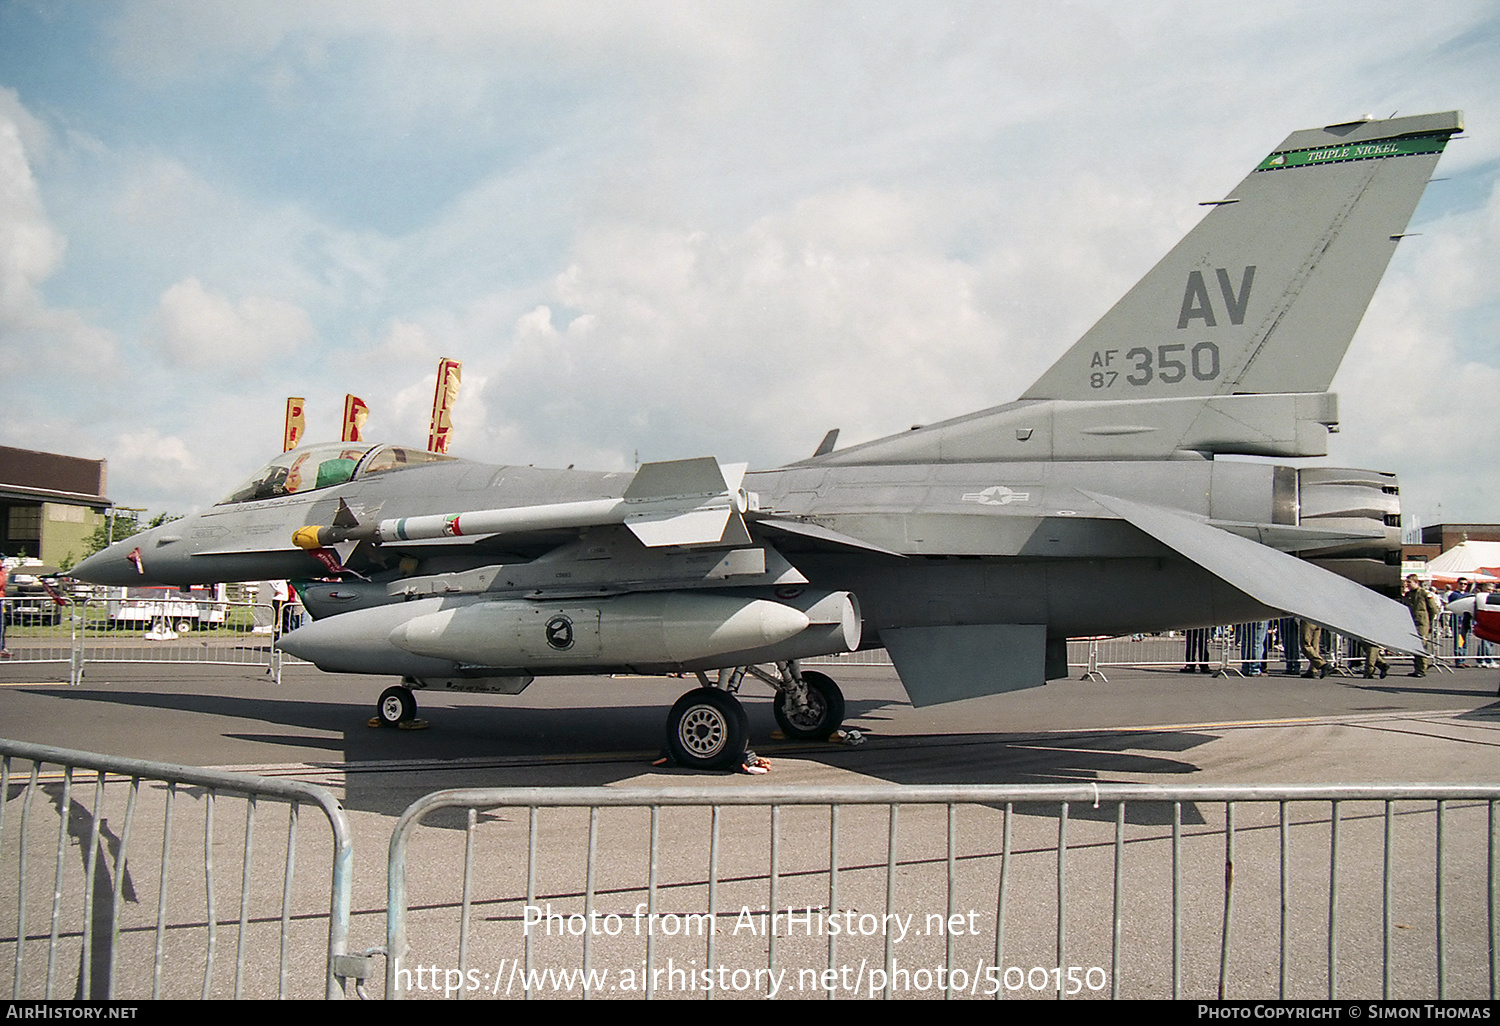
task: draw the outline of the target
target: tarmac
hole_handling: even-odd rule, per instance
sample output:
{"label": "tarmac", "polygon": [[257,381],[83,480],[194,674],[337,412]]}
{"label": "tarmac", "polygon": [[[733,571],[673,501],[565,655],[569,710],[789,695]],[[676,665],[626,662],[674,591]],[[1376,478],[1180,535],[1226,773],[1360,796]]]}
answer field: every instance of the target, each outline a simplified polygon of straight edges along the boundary
{"label": "tarmac", "polygon": [[[10,739],[138,758],[305,780],[330,788],[349,812],[357,851],[351,938],[356,950],[384,942],[385,851],[397,816],[419,797],[444,788],[594,785],[713,789],[927,784],[1493,784],[1500,769],[1500,670],[1471,668],[1410,679],[1399,664],[1389,679],[1182,675],[1173,669],[1106,668],[1107,680],[1061,680],[1036,689],[922,709],[911,707],[890,667],[820,666],[841,684],[862,745],[792,743],[776,737],[767,686],[745,687],[752,747],[772,764],[761,778],[656,767],[666,710],[693,679],[616,677],[542,678],[519,696],[418,693],[422,731],[371,728],[375,699],[390,679],[331,675],[289,664],[279,685],[255,667],[91,663],[83,685],[68,686],[65,665],[0,663],[0,734]],[[927,914],[958,894],[959,910],[994,909],[1000,810],[976,808],[955,828],[967,882],[945,891],[940,810],[902,812],[902,843],[927,854],[902,861],[903,907]],[[467,965],[482,965],[480,997],[504,976],[513,988],[525,883],[525,812],[480,815],[486,877]],[[463,816],[438,813],[413,842],[413,947],[433,966],[454,967]],[[1173,967],[1159,880],[1143,885],[1170,863],[1170,822],[1131,821],[1131,843],[1149,868],[1132,872],[1150,929],[1133,925],[1125,935],[1130,995],[1169,996]],[[1182,830],[1206,861],[1190,874],[1202,893],[1188,911],[1189,957],[1178,969],[1184,992],[1202,996],[1215,974],[1216,875],[1223,873],[1223,808],[1199,803],[1185,808]],[[1056,905],[1055,818],[1016,809],[1016,846],[1034,854],[1016,863],[1014,884],[1039,901],[1036,938],[1013,926],[1007,948],[1026,970],[1061,965],[1045,909]],[[1295,829],[1310,839],[1309,866],[1297,870],[1307,922],[1296,929],[1297,996],[1323,996],[1327,949],[1328,812],[1298,806]],[[720,908],[767,910],[764,813],[725,814]],[[888,825],[883,807],[847,810],[841,829],[843,906],[877,908]],[[598,904],[626,917],[645,899],[639,851],[644,821],[601,813]],[[548,813],[538,893],[574,913],[584,908],[588,819]],[[707,822],[663,815],[663,907],[681,911],[701,904]],[[782,832],[825,852],[821,878],[816,858],[785,847],[781,901],[826,905],[827,815],[787,811]],[[1069,870],[1072,902],[1108,904],[1109,856],[1113,819],[1075,808],[1072,843],[1087,850]],[[1460,995],[1484,992],[1485,925],[1467,903],[1449,913],[1448,971]],[[644,953],[601,936],[587,955],[579,938],[537,943],[538,966],[591,963],[621,983]],[[1069,947],[1084,968],[1109,972],[1109,922],[1082,912],[1070,924]],[[153,890],[138,867],[136,949],[121,965],[137,974],[121,994],[139,994],[149,973]],[[933,938],[895,951],[936,965],[950,954],[981,974],[995,944],[991,934],[948,951]],[[1245,814],[1240,871],[1250,882],[1275,852],[1275,823]],[[1449,849],[1484,844],[1491,828],[1482,804],[1451,813]],[[291,978],[317,990],[318,930],[296,926]],[[726,937],[713,958],[721,966],[767,967],[768,942]],[[833,956],[826,940],[792,933],[772,960],[784,967]],[[1379,848],[1379,813],[1350,808],[1344,843],[1360,852]],[[1276,993],[1261,952],[1228,976],[1240,992]],[[881,944],[865,938],[843,942],[838,967],[881,965]],[[257,872],[272,891],[280,870],[273,830],[256,834]],[[176,904],[204,887],[201,852],[167,887]],[[1420,955],[1401,979],[1414,995],[1436,994],[1430,954]],[[1237,916],[1261,939],[1275,908],[1244,896]],[[704,961],[703,948],[662,940],[655,963]],[[1429,850],[1435,827],[1430,803],[1402,814]],[[1432,895],[1431,851],[1411,852],[1408,872],[1428,875],[1412,894]],[[1452,885],[1477,902],[1488,886],[1465,868]],[[1368,971],[1347,969],[1339,987],[1369,997]],[[1379,911],[1352,901],[1344,924],[1379,924]],[[40,971],[37,926],[30,926],[26,981]],[[179,812],[178,838],[204,837],[194,813]],[[214,844],[235,846],[233,815],[224,812]],[[202,971],[163,990],[196,997]],[[18,816],[22,789],[13,775],[7,816]],[[320,843],[304,839],[298,855],[315,864]],[[1363,864],[1340,870],[1348,881],[1379,871]],[[248,950],[274,961],[270,940],[251,941]],[[6,818],[5,859],[12,860],[15,818]],[[109,824],[119,824],[121,798],[110,796]],[[45,924],[46,897],[38,894],[31,914]],[[236,898],[220,898],[218,916],[234,915]],[[210,992],[225,992],[229,974],[220,969]],[[274,975],[263,966],[252,973],[262,989]],[[260,929],[274,933],[275,911],[265,912]],[[327,904],[315,887],[301,901]],[[704,996],[690,986],[673,996]],[[1380,930],[1355,928],[1365,941]]]}
{"label": "tarmac", "polygon": [[[1496,780],[1500,670],[1471,668],[1410,679],[1399,664],[1388,679],[1209,676],[1154,669],[1107,668],[1108,681],[1058,680],[1040,688],[920,709],[912,708],[889,666],[822,666],[841,684],[847,699],[846,723],[867,738],[860,748],[787,742],[776,737],[768,687],[751,681],[742,689],[753,749],[773,762],[771,778],[776,785],[874,780],[904,783],[1024,783],[1093,781],[1199,783],[1340,783],[1483,782]],[[0,737],[186,765],[272,769],[295,776],[300,766],[324,782],[347,770],[365,774],[400,763],[406,776],[436,774],[448,786],[546,785],[724,779],[724,775],[657,769],[648,764],[661,750],[665,712],[680,694],[697,684],[689,677],[541,677],[518,697],[419,691],[419,716],[429,724],[426,730],[396,731],[369,728],[375,700],[392,678],[323,674],[306,665],[288,664],[278,685],[257,667],[91,663],[84,684],[68,686],[65,665],[2,663],[0,672]]]}

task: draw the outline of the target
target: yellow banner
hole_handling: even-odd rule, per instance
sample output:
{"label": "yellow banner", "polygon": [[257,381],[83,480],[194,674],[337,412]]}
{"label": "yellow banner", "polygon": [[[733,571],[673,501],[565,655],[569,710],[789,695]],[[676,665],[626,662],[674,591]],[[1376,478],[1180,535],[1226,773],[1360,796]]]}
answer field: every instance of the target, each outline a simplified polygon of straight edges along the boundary
{"label": "yellow banner", "polygon": [[304,399],[300,397],[288,397],[286,404],[286,410],[284,430],[283,451],[289,451],[297,446],[301,440],[304,432]]}
{"label": "yellow banner", "polygon": [[362,440],[362,430],[369,414],[368,407],[364,400],[352,394],[346,394],[344,410],[342,435],[341,440],[345,442],[358,442]]}
{"label": "yellow banner", "polygon": [[461,362],[444,357],[439,362],[429,438],[428,451],[447,454],[451,431],[450,413],[457,397],[460,384]]}

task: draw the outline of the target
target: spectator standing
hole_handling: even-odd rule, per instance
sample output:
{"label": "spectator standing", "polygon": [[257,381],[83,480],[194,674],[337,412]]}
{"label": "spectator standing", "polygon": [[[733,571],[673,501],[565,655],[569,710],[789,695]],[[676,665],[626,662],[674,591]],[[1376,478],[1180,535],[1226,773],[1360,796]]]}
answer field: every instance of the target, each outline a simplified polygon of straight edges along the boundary
{"label": "spectator standing", "polygon": [[[1497,664],[1495,657],[1495,647],[1493,643],[1474,634],[1474,654],[1476,665],[1488,668],[1494,668]],[[1494,592],[1496,585],[1492,582],[1487,581],[1479,584],[1476,589],[1476,593],[1482,602],[1484,597]]]}
{"label": "spectator standing", "polygon": [[5,627],[8,611],[5,602],[8,573],[2,558],[0,558],[0,658],[10,658],[11,654],[5,644]]}
{"label": "spectator standing", "polygon": [[[1472,616],[1467,613],[1455,615],[1453,622],[1455,667],[1460,668],[1467,666],[1466,658],[1472,647],[1469,639],[1472,628]],[[1469,579],[1460,577],[1456,583],[1455,590],[1447,594],[1446,600],[1449,604],[1473,593]]]}
{"label": "spectator standing", "polygon": [[1185,635],[1185,665],[1179,672],[1186,673],[1199,672],[1207,674],[1211,672],[1209,661],[1209,643],[1211,628],[1189,628]]}
{"label": "spectator standing", "polygon": [[1285,617],[1277,620],[1277,633],[1283,652],[1285,673],[1294,676],[1300,672],[1300,627],[1297,618]]}
{"label": "spectator standing", "polygon": [[[1407,606],[1412,619],[1415,632],[1424,646],[1430,649],[1433,620],[1437,613],[1441,611],[1441,602],[1422,586],[1416,575],[1409,575],[1404,579],[1402,600]],[[1428,661],[1427,655],[1414,655],[1414,669],[1408,676],[1425,678]]]}
{"label": "spectator standing", "polygon": [[1267,636],[1267,621],[1256,621],[1236,626],[1236,631],[1239,636],[1241,656],[1241,667],[1246,676],[1259,676],[1266,672],[1265,651]]}

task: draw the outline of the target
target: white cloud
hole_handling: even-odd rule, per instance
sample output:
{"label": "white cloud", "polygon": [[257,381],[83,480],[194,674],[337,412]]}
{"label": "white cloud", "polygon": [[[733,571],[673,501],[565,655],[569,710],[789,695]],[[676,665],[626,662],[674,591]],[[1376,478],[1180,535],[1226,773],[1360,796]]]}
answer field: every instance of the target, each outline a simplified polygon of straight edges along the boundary
{"label": "white cloud", "polygon": [[107,491],[115,501],[128,506],[146,506],[152,511],[180,514],[188,511],[179,506],[177,498],[184,480],[209,478],[212,482],[217,476],[199,455],[198,440],[162,433],[152,428],[124,431],[113,438],[108,452]]}
{"label": "white cloud", "polygon": [[215,368],[240,371],[258,369],[269,361],[289,358],[314,340],[315,333],[306,312],[292,304],[264,296],[246,296],[236,301],[205,289],[196,278],[189,277],[170,286],[162,295],[157,309],[158,342],[163,355],[174,362],[190,368]]}
{"label": "white cloud", "polygon": [[24,370],[42,367],[57,372],[98,371],[108,367],[113,350],[113,336],[73,311],[49,307],[41,292],[42,285],[62,264],[67,242],[47,217],[32,169],[31,152],[48,147],[46,129],[26,111],[13,91],[0,88],[0,372],[14,382]]}
{"label": "white cloud", "polygon": [[[801,457],[830,426],[843,426],[847,436],[905,427],[900,418],[958,411],[1004,398],[995,392],[1010,385],[996,374],[1004,329],[975,303],[974,268],[942,255],[947,234],[921,202],[866,185],[815,196],[733,234],[654,230],[633,223],[601,226],[581,232],[569,268],[554,280],[552,301],[516,316],[498,355],[471,361],[488,378],[492,431],[509,422],[508,439],[544,462],[579,463],[578,450],[605,447],[616,467],[640,450],[644,459],[714,453],[764,464]],[[952,365],[929,357],[938,350],[975,368],[965,385],[954,387]]]}
{"label": "white cloud", "polygon": [[[57,373],[15,379],[32,423],[59,409],[86,408],[72,429],[85,451],[106,451],[122,428],[184,439],[211,469],[238,452],[248,470],[278,438],[281,396],[307,395],[311,438],[335,430],[343,390],[371,402],[371,437],[424,440],[437,357],[466,363],[454,445],[474,458],[617,468],[632,459],[711,453],[766,465],[802,456],[834,425],[847,443],[1013,398],[1184,233],[1200,212],[1290,129],[1366,113],[1468,106],[1475,138],[1451,147],[1438,174],[1473,174],[1500,151],[1498,81],[1483,51],[1495,24],[1486,4],[1304,4],[1283,0],[1232,9],[1185,3],[1078,3],[1061,7],[653,3],[433,4],[419,14],[399,0],[354,5],[160,0],[105,7],[96,17],[118,60],[87,93],[121,97],[109,113],[68,95],[45,104],[51,131],[0,89],[0,117],[14,126],[0,187],[16,190],[0,222],[0,311],[33,311],[0,341],[5,352],[103,353],[119,333],[113,385],[70,404],[51,397],[71,384]],[[1351,357],[1385,368],[1422,350],[1444,379],[1482,380],[1497,362],[1471,344],[1496,254],[1472,241],[1449,259],[1431,230],[1416,257],[1432,274],[1397,264]],[[1415,456],[1375,425],[1346,462],[1398,469]],[[1365,432],[1355,388],[1344,385],[1345,446]],[[211,430],[217,407],[233,410],[233,427]],[[1378,321],[1402,329],[1384,344],[1371,332]]]}
{"label": "white cloud", "polygon": [[1423,226],[1422,233],[1403,243],[1402,258],[1382,284],[1333,386],[1341,398],[1342,429],[1333,456],[1401,474],[1403,510],[1419,516],[1424,524],[1494,518],[1500,507],[1500,480],[1495,477],[1493,453],[1500,452],[1500,422],[1492,415],[1500,389],[1500,361],[1493,342],[1494,316],[1500,305],[1500,187],[1496,184],[1479,216],[1453,217]]}
{"label": "white cloud", "polygon": [[34,317],[42,304],[36,289],[60,264],[65,246],[64,240],[47,219],[31,169],[22,135],[36,137],[32,121],[9,90],[0,90],[0,165],[0,324],[13,325]]}

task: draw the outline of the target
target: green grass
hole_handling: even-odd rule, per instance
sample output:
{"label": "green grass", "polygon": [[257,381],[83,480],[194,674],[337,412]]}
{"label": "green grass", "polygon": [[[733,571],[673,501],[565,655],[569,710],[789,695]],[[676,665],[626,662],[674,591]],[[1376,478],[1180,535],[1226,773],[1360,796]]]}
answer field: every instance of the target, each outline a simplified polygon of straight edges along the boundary
{"label": "green grass", "polygon": [[[115,636],[126,637],[132,634],[143,634],[150,628],[149,624],[128,623],[118,627],[112,626],[104,605],[84,605],[78,629],[88,637]],[[249,636],[254,623],[254,611],[244,607],[231,607],[226,612],[224,625],[195,629],[181,636],[204,640],[231,639]],[[72,637],[74,628],[71,618],[78,607],[68,607],[61,622],[57,625],[13,623],[6,626],[6,639],[52,640],[65,641]]]}

